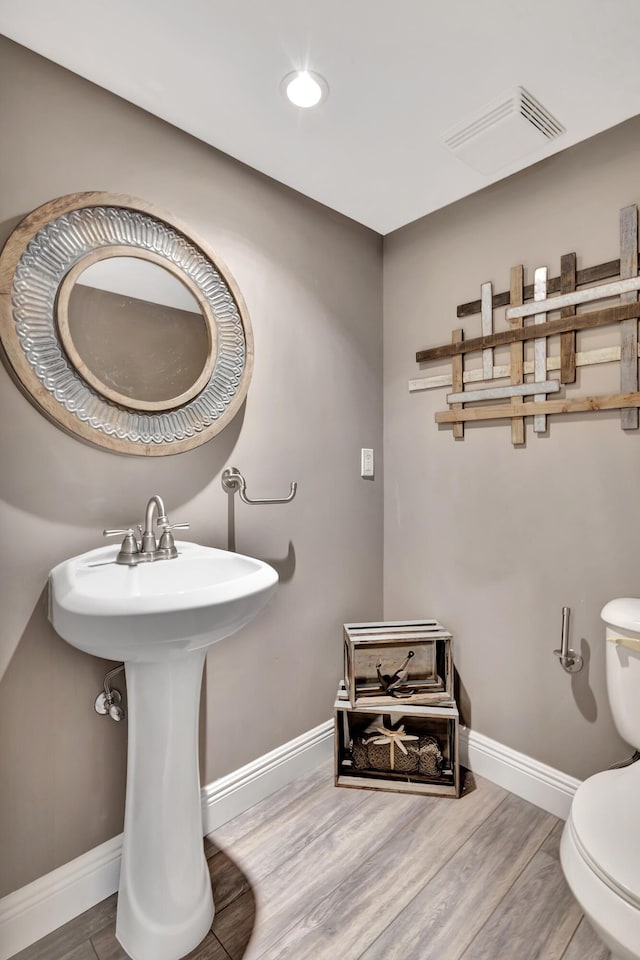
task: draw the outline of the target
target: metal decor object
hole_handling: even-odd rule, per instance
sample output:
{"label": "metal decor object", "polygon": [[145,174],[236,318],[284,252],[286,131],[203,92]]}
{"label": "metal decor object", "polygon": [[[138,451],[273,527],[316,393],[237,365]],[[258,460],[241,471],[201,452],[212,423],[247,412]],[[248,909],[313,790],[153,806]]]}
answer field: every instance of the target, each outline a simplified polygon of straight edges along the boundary
{"label": "metal decor object", "polygon": [[[59,426],[89,442],[120,453],[162,456],[190,449],[210,439],[231,421],[246,396],[253,365],[252,331],[244,302],[232,278],[204,241],[193,238],[185,228],[141,200],[102,193],[85,193],[64,197],[44,205],[24,219],[9,238],[0,258],[0,337],[9,369],[30,400]],[[135,402],[117,403],[82,376],[82,370],[73,364],[60,336],[63,302],[68,299],[69,277],[76,277],[88,264],[114,257],[137,257],[168,269],[195,296],[208,328],[210,377],[205,382],[156,410],[135,409]]]}
{"label": "metal decor object", "polygon": [[223,488],[226,492],[233,493],[238,492],[242,501],[247,504],[252,505],[272,504],[287,503],[293,500],[297,491],[297,482],[291,482],[289,495],[283,498],[274,498],[252,499],[247,496],[245,479],[239,470],[234,467],[223,470],[221,481]]}
{"label": "metal decor object", "polygon": [[569,648],[569,633],[570,611],[570,607],[562,607],[562,623],[561,648],[553,651],[558,658],[564,670],[569,673],[575,673],[580,671],[583,666],[583,658],[573,650]]}

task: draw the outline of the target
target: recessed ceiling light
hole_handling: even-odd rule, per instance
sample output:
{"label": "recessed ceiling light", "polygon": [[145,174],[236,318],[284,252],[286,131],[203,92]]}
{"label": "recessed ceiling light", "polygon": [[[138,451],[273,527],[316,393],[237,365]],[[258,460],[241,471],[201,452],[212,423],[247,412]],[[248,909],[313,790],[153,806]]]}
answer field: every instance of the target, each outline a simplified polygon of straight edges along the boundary
{"label": "recessed ceiling light", "polygon": [[289,101],[300,108],[308,108],[316,105],[328,95],[328,85],[325,79],[317,73],[306,70],[301,70],[288,74],[282,81],[282,88]]}

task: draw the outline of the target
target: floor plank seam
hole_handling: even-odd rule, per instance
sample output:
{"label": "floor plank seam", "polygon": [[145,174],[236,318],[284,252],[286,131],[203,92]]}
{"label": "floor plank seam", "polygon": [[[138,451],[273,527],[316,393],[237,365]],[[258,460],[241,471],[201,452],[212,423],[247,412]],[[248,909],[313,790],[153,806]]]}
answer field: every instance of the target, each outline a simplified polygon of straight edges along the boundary
{"label": "floor plank seam", "polygon": [[[352,877],[347,877],[330,892],[313,904],[311,908],[291,923],[270,946],[259,954],[256,960],[270,960],[268,951],[276,947],[278,943],[311,913],[320,908],[324,902],[334,896],[336,892],[351,882]],[[467,838],[457,847],[452,851],[451,856],[455,855],[485,822],[489,817],[494,815],[506,800],[509,795],[506,791],[505,796],[491,809]],[[415,814],[408,819],[405,829],[409,829],[413,823],[424,818],[424,810],[417,808]],[[368,848],[367,860],[380,851],[388,841],[384,838],[377,846]],[[418,896],[425,886],[434,879],[443,867],[440,867],[433,876],[422,885],[414,896]],[[405,904],[391,920],[385,929],[396,920],[399,915],[409,904]],[[365,952],[370,949],[372,945],[377,938],[366,945]],[[358,954],[358,960],[364,955]]]}
{"label": "floor plank seam", "polygon": [[228,960],[232,960],[231,956],[217,936],[213,933],[213,929],[210,930],[211,934],[220,947],[225,956]]}
{"label": "floor plank seam", "polygon": [[[284,866],[289,860],[307,850],[310,845],[323,836],[331,831],[348,816],[352,815],[355,809],[362,805],[368,798],[368,793],[363,791],[364,795],[358,804],[354,804],[354,808],[346,809],[342,815],[337,817],[327,828],[316,835],[309,843],[305,843],[301,849],[293,852],[287,857],[278,863],[260,878],[260,883],[274,872]],[[220,848],[238,867],[244,873],[245,871],[243,866],[235,860],[233,848],[233,844],[228,848]],[[240,844],[244,837],[235,842]],[[226,909],[231,904],[227,904],[224,909]],[[250,885],[253,885],[250,879]]]}
{"label": "floor plank seam", "polygon": [[581,914],[576,925],[560,958],[560,960],[564,960],[565,957],[569,955],[569,952],[576,937],[579,928],[584,919],[585,919],[584,914]]}
{"label": "floor plank seam", "polygon": [[[208,833],[204,839],[208,840],[211,836],[215,839],[210,841],[214,846],[218,846],[216,839],[219,835],[224,839],[225,831],[230,825],[249,820],[255,817],[256,810],[260,808],[266,809],[271,801],[275,801],[277,807],[280,795],[285,792],[290,796],[296,781],[281,788],[273,794],[258,802],[240,814]],[[305,785],[296,796],[285,805],[284,810],[288,809],[295,802],[310,795],[322,785],[322,779],[316,780],[317,775],[323,770],[324,764],[320,764],[303,779]],[[234,843],[238,843],[247,837],[255,830],[263,826],[264,822],[255,825],[244,833],[239,834],[236,838],[230,841],[226,841],[227,845],[224,849],[231,849]],[[283,810],[277,810],[277,817],[282,816]]]}
{"label": "floor plank seam", "polygon": [[[305,920],[308,915],[320,907],[324,902],[332,897],[335,892],[350,882],[351,878],[347,877],[341,882],[334,889],[312,905],[309,909],[295,919],[284,929],[280,933],[276,940],[262,951],[254,960],[269,960],[269,951],[275,948],[280,941],[285,938],[288,933],[300,923]],[[386,844],[386,838],[381,840],[377,845],[368,847],[368,858],[378,852]],[[409,826],[423,815],[423,811],[416,810],[414,816],[410,817],[406,825]],[[364,796],[363,801],[369,798],[369,791],[363,791]]]}
{"label": "floor plank seam", "polygon": [[[377,941],[385,935],[389,927],[393,925],[402,912],[409,909],[414,900],[418,898],[426,887],[436,879],[441,872],[447,868],[449,861],[469,843],[475,834],[487,821],[490,817],[494,816],[504,803],[508,800],[509,794],[507,793],[503,798],[486,816],[477,826],[473,831],[451,854],[448,860],[442,864],[434,874],[418,889],[413,897],[402,908],[399,912],[372,941],[368,944],[363,953],[358,956],[357,960],[362,960],[366,953],[370,951]],[[447,960],[459,960],[459,958],[447,958]]]}
{"label": "floor plank seam", "polygon": [[[552,823],[549,831],[515,877],[507,890],[506,890],[484,922],[475,933],[474,937],[457,960],[463,960],[474,945],[477,940],[479,940],[485,927],[489,924],[494,916],[511,892],[524,872],[529,866],[535,857],[542,851],[542,847],[557,824]],[[580,921],[578,923],[566,945],[562,955],[565,953]],[[551,858],[549,854],[545,854]]]}

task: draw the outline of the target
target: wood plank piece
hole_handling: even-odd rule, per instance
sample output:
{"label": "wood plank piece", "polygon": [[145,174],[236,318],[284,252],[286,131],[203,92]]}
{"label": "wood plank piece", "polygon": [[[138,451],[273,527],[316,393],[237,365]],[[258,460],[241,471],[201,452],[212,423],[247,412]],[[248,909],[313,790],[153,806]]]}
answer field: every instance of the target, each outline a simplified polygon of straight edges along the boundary
{"label": "wood plank piece", "polygon": [[[621,346],[613,346],[582,352],[576,352],[575,357],[576,367],[588,366],[602,363],[619,362],[621,357]],[[416,392],[443,387],[452,387],[451,377],[446,375],[413,379],[408,382],[409,392]],[[493,380],[511,377],[511,364],[494,366]],[[482,369],[474,369],[464,372],[464,383],[483,382]],[[552,356],[547,358],[547,372],[561,370],[561,356]],[[533,373],[533,361],[526,361],[523,365],[523,371],[524,375]],[[519,324],[519,319],[511,323]],[[512,348],[520,344],[511,344]]]}
{"label": "wood plank piece", "polygon": [[[534,380],[540,382],[546,378],[547,341],[545,337],[539,337],[534,340]],[[548,269],[544,267],[536,269],[534,273],[534,300],[544,302],[547,294]],[[533,428],[535,433],[542,433],[546,431],[546,417],[541,413],[534,416]],[[536,312],[534,316],[534,324],[542,326],[546,322],[547,316],[546,312]],[[534,402],[539,403],[544,401],[544,397],[537,395]]]}
{"label": "wood plank piece", "polygon": [[[439,804],[407,823],[398,818],[395,831],[383,846],[361,861],[360,865],[334,890],[320,902],[316,901],[312,909],[269,950],[264,960],[330,960],[356,960],[412,900],[418,890],[444,866],[453,854],[493,812],[504,797],[495,792],[496,786],[484,783],[481,791],[476,790],[451,803],[431,802]],[[550,818],[548,830],[554,821]]]}
{"label": "wood plank piece", "polygon": [[[512,385],[522,385],[524,378],[524,347],[522,341],[510,344],[510,377]],[[524,265],[516,265],[511,269],[510,278],[510,298],[513,305],[523,304]],[[511,439],[512,445],[523,445],[525,441],[525,422],[524,417],[511,419]],[[516,318],[509,322],[512,329],[521,328],[525,325],[522,318]],[[522,405],[522,399],[514,399],[515,406]]]}
{"label": "wood plank piece", "polygon": [[[576,331],[569,331],[561,335],[561,383],[566,384],[576,382],[576,364],[575,360],[576,348]],[[561,257],[561,268],[560,289],[563,294],[572,292],[576,290],[577,260],[576,253],[572,252]],[[560,316],[565,319],[576,315],[576,306],[572,305],[562,308]]]}
{"label": "wood plank piece", "polygon": [[495,960],[499,958],[544,958],[548,960],[560,960],[581,919],[581,910],[568,889],[559,863],[544,853],[538,852],[506,895],[471,945],[462,955],[462,960]]}
{"label": "wood plank piece", "polygon": [[[115,925],[111,925],[92,938],[93,952],[92,960],[97,956],[98,960],[130,960],[130,956],[125,951],[115,937]],[[181,960],[228,960],[228,955],[222,946],[210,931],[197,947]]]}
{"label": "wood plank piece", "polygon": [[96,960],[96,954],[90,941],[87,941],[63,957],[62,960]]}
{"label": "wood plank piece", "polygon": [[[288,859],[276,870],[265,875],[256,891],[258,902],[256,924],[250,942],[241,955],[242,960],[254,960],[262,956],[274,958],[273,944],[355,871],[365,858],[386,845],[397,832],[400,824],[403,832],[419,832],[416,819],[435,814],[438,799],[414,796],[377,793],[362,791],[364,802],[326,833],[316,838],[307,846]],[[246,909],[244,895],[214,919],[213,931],[232,958],[236,960],[234,945],[239,933],[235,925],[226,921],[225,915]],[[234,846],[230,852],[249,876],[256,872],[263,873],[261,849],[253,850],[245,859]],[[335,790],[338,795],[349,795],[357,792]],[[494,785],[483,783],[483,787],[494,790]],[[451,806],[457,806],[463,801],[455,800]]]}
{"label": "wood plank piece", "polygon": [[612,325],[635,316],[639,310],[636,304],[620,304],[615,306],[585,313],[571,318],[559,318],[540,325],[541,329],[530,326],[495,333],[488,337],[480,337],[422,350],[416,353],[416,362],[420,363],[454,356],[460,354],[479,351],[489,346],[498,346],[531,339],[541,336],[550,336],[572,330],[591,329],[608,325]]}
{"label": "wood plank piece", "polygon": [[515,398],[530,395],[545,394],[560,391],[561,384],[556,380],[544,380],[540,382],[494,387],[488,387],[476,390],[467,390],[460,393],[454,393],[448,394],[446,399],[448,404],[476,402],[484,400],[503,399],[511,397]]}
{"label": "wood plank piece", "polygon": [[[591,284],[619,276],[620,272],[620,260],[614,260],[583,269],[577,273],[576,284],[580,286]],[[481,300],[476,300],[457,306],[457,317],[461,318],[481,313]],[[498,294],[494,294],[492,304],[494,309],[514,303],[510,298],[510,292],[506,291]],[[548,280],[548,290],[549,294],[561,291],[561,277],[555,277]],[[533,298],[533,285],[527,285],[523,291],[523,300]]]}
{"label": "wood plank piece", "polygon": [[[620,331],[621,353],[620,384],[621,392],[632,392],[638,390],[638,318],[631,318],[622,322]],[[620,210],[620,234],[621,278],[638,277],[638,207],[634,204]],[[621,429],[626,430],[636,430],[639,425],[638,409],[623,409],[621,413]],[[638,296],[634,291],[622,295],[621,302],[637,302]]]}
{"label": "wood plank piece", "polygon": [[[493,332],[492,284],[493,283],[489,282],[481,284],[481,327],[483,336],[490,336]],[[484,380],[491,379],[493,370],[493,348],[488,348],[482,351],[482,361]]]}
{"label": "wood plank piece", "polygon": [[583,918],[578,927],[566,951],[562,956],[562,960],[609,960],[610,956],[609,950],[599,938],[585,918]]}
{"label": "wood plank piece", "polygon": [[256,901],[253,891],[249,891],[224,910],[215,914],[212,931],[219,942],[223,944],[227,955],[233,960],[249,960],[255,945],[253,938],[257,912]]}
{"label": "wood plank piece", "polygon": [[294,784],[287,784],[237,817],[217,828],[207,838],[215,847],[215,853],[221,848],[227,848],[251,832],[263,828],[283,815],[287,818],[292,805],[301,803],[304,797],[311,798],[311,792],[333,782],[333,771],[327,767],[326,763],[322,763],[307,775],[296,780]]}
{"label": "wood plank piece", "polygon": [[437,412],[434,419],[438,423],[454,423],[456,417],[466,421],[501,419],[522,415],[526,416],[535,415],[539,412],[546,414],[556,414],[618,409],[629,407],[640,407],[640,392],[629,394],[618,394],[577,398],[570,400],[566,399],[546,400],[539,404],[532,402],[524,402],[521,407],[513,404],[482,407],[466,409],[458,413],[447,411]]}
{"label": "wood plank piece", "polygon": [[[462,354],[452,358],[452,382],[454,390],[461,391],[463,388],[464,375]],[[455,440],[464,438],[464,424],[460,423],[455,423],[453,429],[453,436]],[[452,343],[458,343],[463,342],[464,334],[461,328],[453,331],[452,336]],[[458,410],[463,410],[462,403],[454,408]]]}
{"label": "wood plank piece", "polygon": [[640,290],[640,277],[636,276],[630,278],[580,290],[547,299],[537,304],[535,296],[535,279],[534,283],[534,301],[518,306],[509,307],[506,311],[506,319],[531,316],[541,311],[548,312],[571,306],[575,306]]}
{"label": "wood plank piece", "polygon": [[560,859],[560,844],[563,830],[565,826],[565,822],[560,820],[545,841],[541,848],[542,851],[552,857],[559,861]]}
{"label": "wood plank piece", "polygon": [[216,911],[220,912],[236,899],[250,889],[250,884],[248,879],[233,859],[222,850],[208,860],[208,865],[211,881]]}
{"label": "wood plank piece", "polygon": [[[511,794],[453,856],[438,874],[420,890],[418,894],[362,956],[363,960],[457,960],[469,945],[536,852],[554,825],[556,818]],[[529,907],[534,914],[538,905],[530,902]]]}
{"label": "wood plank piece", "polygon": [[234,863],[249,867],[249,880],[256,885],[269,873],[274,871],[283,863],[296,854],[304,851],[315,838],[331,831],[342,818],[355,816],[354,811],[364,802],[365,794],[361,792],[336,790],[330,778],[312,793],[304,795],[286,809],[286,815],[274,821],[268,821],[239,840],[226,852]]}
{"label": "wood plank piece", "polygon": [[115,921],[117,897],[113,895],[72,920],[14,956],[11,960],[64,960],[65,956],[100,930]]}

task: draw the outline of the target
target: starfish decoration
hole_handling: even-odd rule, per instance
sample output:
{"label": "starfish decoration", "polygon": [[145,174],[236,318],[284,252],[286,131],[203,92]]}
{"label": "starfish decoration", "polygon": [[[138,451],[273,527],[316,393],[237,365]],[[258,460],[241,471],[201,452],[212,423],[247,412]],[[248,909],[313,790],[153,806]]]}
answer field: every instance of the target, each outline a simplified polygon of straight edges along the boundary
{"label": "starfish decoration", "polygon": [[395,748],[396,744],[406,756],[408,752],[403,741],[415,741],[420,740],[418,736],[406,734],[403,724],[396,730],[390,730],[384,727],[376,727],[376,730],[381,734],[381,738],[375,738],[368,741],[377,745],[390,744],[390,762],[391,770],[395,769]]}

